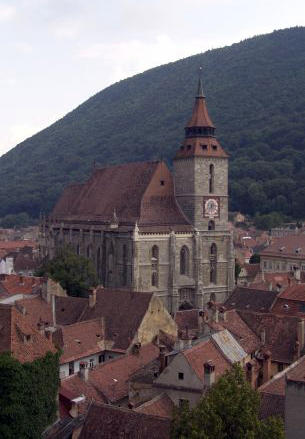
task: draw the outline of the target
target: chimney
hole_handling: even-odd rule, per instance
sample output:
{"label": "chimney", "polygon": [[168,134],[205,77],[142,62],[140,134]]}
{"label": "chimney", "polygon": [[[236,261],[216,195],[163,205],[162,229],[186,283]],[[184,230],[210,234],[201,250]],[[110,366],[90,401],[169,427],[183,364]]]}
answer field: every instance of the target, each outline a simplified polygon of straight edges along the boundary
{"label": "chimney", "polygon": [[79,412],[79,407],[81,403],[85,401],[86,398],[84,396],[80,396],[76,398],[71,400],[71,408],[69,412],[70,416],[73,418],[74,418],[78,417],[80,413]]}
{"label": "chimney", "polygon": [[139,342],[137,343],[135,343],[132,347],[132,354],[137,355],[139,354],[141,346],[141,343]]}
{"label": "chimney", "polygon": [[300,353],[304,348],[304,319],[299,319],[298,323],[297,324],[297,340],[299,343]]}
{"label": "chimney", "polygon": [[204,386],[209,388],[214,384],[215,380],[215,367],[212,361],[207,361],[209,362],[204,363]]}
{"label": "chimney", "polygon": [[265,345],[266,341],[266,333],[265,329],[262,329],[260,333],[260,339],[262,344]]}
{"label": "chimney", "polygon": [[227,311],[225,307],[223,306],[221,306],[219,310],[219,315],[220,319],[224,322],[227,322]]}
{"label": "chimney", "polygon": [[88,362],[81,362],[79,365],[79,375],[82,380],[86,382],[88,381],[89,373]]}
{"label": "chimney", "polygon": [[23,285],[24,284],[24,280],[23,276],[19,276],[19,281],[20,285]]}
{"label": "chimney", "polygon": [[161,374],[165,368],[166,366],[165,346],[160,346],[159,361],[159,373]]}
{"label": "chimney", "polygon": [[53,326],[56,326],[56,309],[55,296],[53,295],[51,295],[52,305],[52,312],[53,322]]}
{"label": "chimney", "polygon": [[96,303],[96,288],[91,288],[89,292],[89,307],[91,308],[95,307]]}
{"label": "chimney", "polygon": [[250,387],[254,389],[256,388],[255,377],[254,368],[254,364],[251,362],[253,361],[250,361],[246,363],[246,378],[249,383],[252,386]]}
{"label": "chimney", "polygon": [[263,355],[263,383],[264,383],[270,380],[271,376],[271,353],[268,349]]}

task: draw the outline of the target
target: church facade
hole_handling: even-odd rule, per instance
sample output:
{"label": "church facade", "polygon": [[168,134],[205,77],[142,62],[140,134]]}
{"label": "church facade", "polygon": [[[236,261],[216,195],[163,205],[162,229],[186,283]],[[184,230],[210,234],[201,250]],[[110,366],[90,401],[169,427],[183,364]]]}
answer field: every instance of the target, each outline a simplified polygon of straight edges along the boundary
{"label": "church facade", "polygon": [[52,258],[60,246],[69,245],[79,254],[91,258],[97,270],[101,285],[111,287],[153,292],[162,299],[168,310],[173,313],[181,307],[203,308],[209,300],[224,301],[234,286],[234,253],[232,235],[228,226],[228,156],[215,137],[215,128],[208,113],[200,79],[191,118],[185,129],[185,138],[174,159],[174,171],[173,176],[163,161],[124,164],[95,170],[86,183],[67,186],[49,217],[42,219],[40,249],[42,258]]}

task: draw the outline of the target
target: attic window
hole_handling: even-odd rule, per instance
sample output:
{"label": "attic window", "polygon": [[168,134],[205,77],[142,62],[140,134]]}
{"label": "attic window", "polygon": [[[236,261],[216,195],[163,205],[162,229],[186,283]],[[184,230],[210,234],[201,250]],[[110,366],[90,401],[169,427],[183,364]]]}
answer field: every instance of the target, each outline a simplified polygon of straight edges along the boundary
{"label": "attic window", "polygon": [[279,251],[282,252],[285,250],[285,246],[283,246],[279,248]]}
{"label": "attic window", "polygon": [[163,186],[165,185],[165,181],[164,180],[160,180],[160,185]]}
{"label": "attic window", "polygon": [[212,145],[212,149],[216,151],[217,149],[217,145],[213,144],[215,145]]}
{"label": "attic window", "polygon": [[66,310],[63,308],[60,310],[63,312]]}
{"label": "attic window", "polygon": [[202,151],[203,149],[204,151],[207,150],[207,145],[201,144]]}
{"label": "attic window", "polygon": [[184,373],[182,372],[178,372],[178,379],[180,380],[184,380]]}
{"label": "attic window", "polygon": [[75,343],[76,342],[79,344],[81,344],[81,341],[77,339],[75,339]]}
{"label": "attic window", "polygon": [[190,150],[191,150],[192,145],[191,147],[191,145],[187,145],[187,149]]}
{"label": "attic window", "polygon": [[302,249],[300,248],[296,248],[295,251],[296,255],[297,254],[301,253]]}

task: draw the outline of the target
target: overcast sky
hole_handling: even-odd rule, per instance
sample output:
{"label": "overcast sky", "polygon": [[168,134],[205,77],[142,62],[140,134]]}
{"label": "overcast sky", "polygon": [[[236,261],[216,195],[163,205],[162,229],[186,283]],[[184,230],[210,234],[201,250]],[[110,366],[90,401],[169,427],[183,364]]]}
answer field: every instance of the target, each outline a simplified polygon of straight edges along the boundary
{"label": "overcast sky", "polygon": [[7,151],[21,141],[51,124],[91,96],[112,83],[153,67],[210,49],[232,44],[248,37],[282,28],[305,24],[305,0],[90,0],[0,0],[0,155]]}

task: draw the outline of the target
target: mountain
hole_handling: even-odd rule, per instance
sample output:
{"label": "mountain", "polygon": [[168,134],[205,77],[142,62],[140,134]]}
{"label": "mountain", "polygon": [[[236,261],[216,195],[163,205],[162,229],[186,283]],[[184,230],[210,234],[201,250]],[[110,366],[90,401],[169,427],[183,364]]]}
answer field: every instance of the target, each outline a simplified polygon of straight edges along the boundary
{"label": "mountain", "polygon": [[73,181],[82,181],[90,174],[94,161],[101,165],[165,158],[169,162],[183,139],[185,125],[190,115],[197,82],[198,68],[203,65],[205,92],[210,115],[217,128],[216,135],[231,156],[230,167],[230,182],[231,210],[238,210],[252,215],[276,212],[296,218],[305,218],[305,27],[295,27],[252,38],[231,46],[213,50],[155,68],[112,85],[89,99],[59,121],[18,145],[0,158],[0,216],[25,212],[36,219],[41,211],[49,212],[64,186]]}

